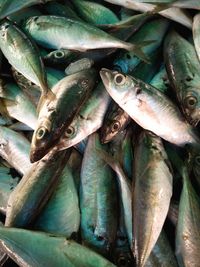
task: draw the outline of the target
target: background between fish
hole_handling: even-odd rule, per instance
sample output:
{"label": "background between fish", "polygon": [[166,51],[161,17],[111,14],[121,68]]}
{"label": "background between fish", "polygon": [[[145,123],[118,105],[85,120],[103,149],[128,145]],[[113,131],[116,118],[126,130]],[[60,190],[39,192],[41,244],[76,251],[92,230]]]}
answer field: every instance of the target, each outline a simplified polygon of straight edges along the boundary
{"label": "background between fish", "polygon": [[199,132],[200,66],[199,57],[200,53],[199,36],[200,31],[199,12],[199,1],[176,0],[130,1],[39,0],[21,1],[1,0],[0,5],[0,46],[1,50],[0,93],[0,213],[1,222],[0,231],[1,266],[92,266],[181,267],[200,266],[198,253],[200,246],[199,206],[200,182],[199,177],[200,155]]}

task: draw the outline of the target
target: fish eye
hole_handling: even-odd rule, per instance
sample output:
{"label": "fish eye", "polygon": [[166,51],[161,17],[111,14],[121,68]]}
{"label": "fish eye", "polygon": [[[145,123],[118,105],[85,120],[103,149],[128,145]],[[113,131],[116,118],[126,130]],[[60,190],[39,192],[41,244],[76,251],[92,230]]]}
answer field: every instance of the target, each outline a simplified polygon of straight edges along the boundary
{"label": "fish eye", "polygon": [[43,127],[41,127],[37,130],[36,137],[39,141],[40,140],[45,136],[48,131],[45,127],[41,126]]}
{"label": "fish eye", "polygon": [[64,52],[62,51],[57,51],[55,54],[55,58],[60,58],[64,57]]}
{"label": "fish eye", "polygon": [[185,98],[185,103],[188,108],[194,108],[196,106],[197,102],[197,98],[193,96],[189,96]]}
{"label": "fish eye", "polygon": [[195,157],[195,163],[200,166],[200,155],[199,155]]}
{"label": "fish eye", "polygon": [[114,132],[119,130],[121,126],[119,122],[117,121],[116,121],[112,124],[111,131]]}
{"label": "fish eye", "polygon": [[67,136],[65,137],[71,137],[75,132],[75,131],[74,127],[70,126],[66,129],[65,135]]}
{"label": "fish eye", "polygon": [[126,80],[126,76],[122,74],[117,73],[119,74],[116,74],[114,78],[114,82],[118,85],[123,85],[124,84]]}

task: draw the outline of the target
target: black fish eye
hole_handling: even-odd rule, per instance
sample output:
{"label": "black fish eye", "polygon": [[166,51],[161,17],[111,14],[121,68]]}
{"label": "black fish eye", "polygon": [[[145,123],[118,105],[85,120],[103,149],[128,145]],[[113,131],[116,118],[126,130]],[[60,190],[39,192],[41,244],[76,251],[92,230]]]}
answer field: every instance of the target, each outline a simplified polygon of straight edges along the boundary
{"label": "black fish eye", "polygon": [[115,121],[112,125],[112,127],[111,131],[114,132],[120,129],[121,126],[119,122],[117,121]]}
{"label": "black fish eye", "polygon": [[120,73],[116,74],[114,78],[114,82],[118,85],[123,85],[125,83],[126,79],[126,77],[122,74],[118,74]]}
{"label": "black fish eye", "polygon": [[197,98],[193,96],[189,96],[185,98],[185,103],[188,108],[194,108],[196,106],[197,102]]}
{"label": "black fish eye", "polygon": [[37,131],[36,136],[38,140],[44,139],[43,138],[46,134],[48,131],[45,127],[41,126],[43,127],[40,127]]}
{"label": "black fish eye", "polygon": [[72,136],[75,132],[75,131],[74,127],[70,126],[66,129],[65,135],[67,136],[65,137],[69,137]]}
{"label": "black fish eye", "polygon": [[57,51],[55,54],[55,58],[60,58],[64,57],[64,52],[60,51]]}

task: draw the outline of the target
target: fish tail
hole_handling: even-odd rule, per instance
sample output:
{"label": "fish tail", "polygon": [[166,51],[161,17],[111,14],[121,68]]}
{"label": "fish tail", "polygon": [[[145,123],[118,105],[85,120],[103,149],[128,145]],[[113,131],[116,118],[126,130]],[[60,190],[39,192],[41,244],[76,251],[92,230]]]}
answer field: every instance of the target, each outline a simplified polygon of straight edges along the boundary
{"label": "fish tail", "polygon": [[142,60],[147,63],[150,63],[150,60],[148,56],[143,52],[142,48],[151,44],[155,42],[155,40],[147,40],[149,41],[144,41],[139,44],[129,44],[129,47],[127,49],[128,51],[132,51],[136,56]]}
{"label": "fish tail", "polygon": [[37,113],[39,114],[40,111],[42,107],[46,101],[47,99],[51,101],[53,101],[56,97],[54,93],[49,89],[47,92],[42,91],[37,107]]}

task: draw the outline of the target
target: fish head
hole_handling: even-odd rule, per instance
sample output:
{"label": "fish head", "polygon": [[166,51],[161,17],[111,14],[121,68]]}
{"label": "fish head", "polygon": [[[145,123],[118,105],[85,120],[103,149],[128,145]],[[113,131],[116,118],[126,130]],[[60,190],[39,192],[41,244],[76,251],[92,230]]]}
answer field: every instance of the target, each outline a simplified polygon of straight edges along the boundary
{"label": "fish head", "polygon": [[56,115],[56,111],[53,107],[53,103],[51,108],[50,109],[50,105],[44,105],[41,111],[42,115],[42,117],[39,113],[38,123],[33,135],[32,141],[31,143],[30,160],[32,163],[37,161],[39,160],[48,153],[49,149],[54,145],[55,141],[60,133],[59,128],[56,129],[56,127],[54,124],[55,119]]}
{"label": "fish head", "polygon": [[34,16],[30,18],[28,18],[28,19],[24,21],[23,26],[24,29],[30,33],[34,32],[38,30],[39,30],[40,26],[39,21],[39,16]]}
{"label": "fish head", "polygon": [[102,70],[101,68],[100,75],[101,77],[105,87],[108,92],[115,102],[119,103],[122,99],[126,102],[130,97],[133,98],[135,93],[134,94],[135,89],[134,91],[135,86],[137,83],[132,77],[117,71],[113,71],[103,68]]}
{"label": "fish head", "polygon": [[191,125],[196,126],[198,123],[200,119],[200,88],[196,88],[192,87],[193,88],[188,88],[187,92],[183,97],[183,109],[187,117],[187,118]]}

